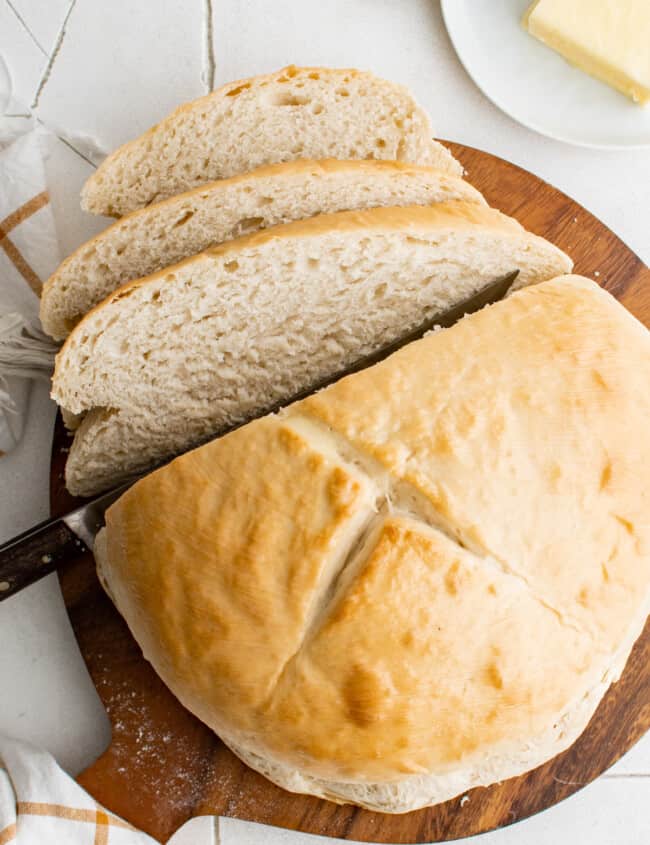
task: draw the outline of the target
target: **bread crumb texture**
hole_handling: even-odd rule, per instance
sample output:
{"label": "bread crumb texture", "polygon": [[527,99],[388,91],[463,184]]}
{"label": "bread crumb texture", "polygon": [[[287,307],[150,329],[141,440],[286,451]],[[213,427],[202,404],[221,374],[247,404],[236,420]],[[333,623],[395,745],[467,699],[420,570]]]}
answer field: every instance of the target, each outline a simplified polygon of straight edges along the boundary
{"label": "bread crumb texture", "polygon": [[357,70],[289,67],[275,73],[229,84],[179,108],[140,137],[124,145],[107,158],[86,183],[82,192],[82,207],[91,212],[119,216],[212,180],[226,178],[272,163],[304,159],[326,159],[394,160],[432,166],[456,176],[462,176],[462,168],[445,147],[432,139],[434,134],[427,114],[404,87]]}
{"label": "bread crumb texture", "polygon": [[67,465],[67,484],[76,494],[87,495],[207,439],[218,431],[250,417],[347,368],[359,358],[397,339],[429,318],[463,301],[498,277],[519,268],[518,282],[527,286],[569,271],[572,261],[552,244],[525,231],[515,220],[476,202],[454,201],[426,206],[388,207],[324,214],[279,226],[224,243],[155,274],[120,287],[78,324],[58,354],[52,396],[81,422]]}
{"label": "bread crumb texture", "polygon": [[430,205],[441,202],[460,200],[486,205],[482,195],[465,181],[432,168],[392,161],[298,161],[257,168],[253,172],[203,185],[127,215],[84,244],[65,260],[45,285],[41,298],[40,317],[45,330],[56,339],[63,339],[87,312],[123,284],[149,275],[218,244],[264,229],[321,214],[385,206]]}

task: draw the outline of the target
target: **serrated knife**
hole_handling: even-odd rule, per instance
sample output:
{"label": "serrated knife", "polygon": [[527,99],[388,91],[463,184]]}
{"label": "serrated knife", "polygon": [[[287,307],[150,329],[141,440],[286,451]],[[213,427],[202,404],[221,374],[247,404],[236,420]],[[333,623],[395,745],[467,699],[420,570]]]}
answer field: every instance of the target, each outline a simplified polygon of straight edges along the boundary
{"label": "serrated knife", "polygon": [[[134,479],[89,501],[80,507],[63,516],[47,520],[22,533],[0,546],[0,600],[5,599],[53,571],[63,562],[93,548],[95,536],[104,523],[104,515],[109,506],[138,479]],[[275,406],[267,409],[244,421],[215,435],[219,437],[251,421],[306,397],[346,376],[378,363],[402,347],[420,338],[437,326],[448,328],[462,318],[504,298],[518,274],[516,270],[495,280],[463,302],[448,311],[429,318],[410,333],[360,359],[354,364]]]}

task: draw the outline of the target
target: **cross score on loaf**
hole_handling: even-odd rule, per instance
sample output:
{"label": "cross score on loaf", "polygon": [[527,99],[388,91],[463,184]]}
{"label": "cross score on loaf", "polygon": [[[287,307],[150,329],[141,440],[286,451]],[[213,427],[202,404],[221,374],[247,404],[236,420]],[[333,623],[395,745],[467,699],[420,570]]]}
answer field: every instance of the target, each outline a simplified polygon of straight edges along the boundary
{"label": "cross score on loaf", "polygon": [[110,509],[97,548],[100,576],[151,663],[175,694],[247,762],[285,787],[392,812],[414,809],[530,769],[564,749],[580,734],[609,684],[617,678],[647,615],[650,590],[650,533],[647,490],[650,338],[647,331],[606,293],[584,278],[567,277],[525,289],[290,408],[189,453],[139,482]]}

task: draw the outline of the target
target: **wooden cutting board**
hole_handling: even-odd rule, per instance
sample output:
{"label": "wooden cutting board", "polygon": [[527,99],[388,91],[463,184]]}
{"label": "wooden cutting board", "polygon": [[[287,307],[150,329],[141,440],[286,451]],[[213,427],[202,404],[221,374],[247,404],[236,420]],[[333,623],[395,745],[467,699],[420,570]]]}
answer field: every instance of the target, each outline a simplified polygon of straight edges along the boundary
{"label": "wooden cutting board", "polygon": [[[443,841],[475,834],[522,819],[557,803],[604,772],[650,728],[650,622],[637,643],[621,680],[608,692],[584,734],[567,752],[528,774],[488,788],[480,788],[436,807],[399,816],[383,815],[283,791],[242,764],[207,728],[185,711],[156,676],[97,581],[90,554],[67,565],[59,575],[64,598],[81,652],[112,724],[112,742],[104,754],[78,778],[80,783],[103,805],[164,843],[189,817],[206,814],[226,815],[318,834],[360,841],[402,843]],[[576,272],[592,277],[624,303],[645,324],[650,326],[650,271],[611,231],[567,196],[522,169],[489,154],[456,144],[448,145],[464,165],[470,181],[482,191],[490,204],[519,219],[527,228],[550,239],[574,257]],[[51,482],[52,513],[63,513],[73,502],[63,487],[62,474],[69,440],[58,420],[54,441]]]}

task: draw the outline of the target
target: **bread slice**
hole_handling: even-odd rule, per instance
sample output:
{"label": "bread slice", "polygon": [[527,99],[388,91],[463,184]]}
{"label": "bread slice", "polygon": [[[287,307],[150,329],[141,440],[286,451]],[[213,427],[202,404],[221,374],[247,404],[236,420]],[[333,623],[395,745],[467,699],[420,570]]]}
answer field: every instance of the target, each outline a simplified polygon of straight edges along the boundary
{"label": "bread slice", "polygon": [[[214,432],[280,402],[414,328],[426,318],[457,304],[498,276],[519,268],[521,285],[543,281],[571,268],[571,259],[547,241],[527,232],[514,220],[486,206],[456,202],[424,207],[382,208],[320,216],[274,228],[221,245],[145,279],[124,286],[86,316],[67,339],[57,359],[52,396],[68,411],[78,415],[93,411],[79,431],[68,462],[68,485],[74,493],[91,493],[110,476],[113,480],[211,436]],[[98,473],[97,463],[105,465],[107,474]]]}
{"label": "bread slice", "polygon": [[433,140],[430,119],[405,88],[358,70],[322,68],[298,68],[291,66],[271,74],[233,82],[181,107],[140,137],[124,145],[107,158],[87,182],[82,191],[82,208],[95,213],[118,216],[213,180],[234,176],[266,164],[299,159],[373,159],[396,160],[431,166],[460,177],[462,168],[445,147]]}
{"label": "bread slice", "polygon": [[268,166],[240,176],[214,182],[135,212],[117,221],[68,257],[44,286],[41,301],[41,321],[47,333],[62,340],[83,315],[123,283],[147,275],[205,249],[243,234],[323,213],[382,206],[425,205],[457,199],[485,204],[481,194],[465,181],[430,168],[389,161],[303,161]]}
{"label": "bread slice", "polygon": [[185,706],[220,735],[247,763],[287,789],[394,813],[410,811],[528,771],[568,748],[584,729],[605,692],[619,676],[650,608],[650,534],[645,467],[649,466],[650,333],[592,281],[571,276],[532,287],[404,348],[380,364],[348,378],[274,416],[259,420],[182,457],[137,483],[111,507],[96,551],[101,578],[154,669]]}

